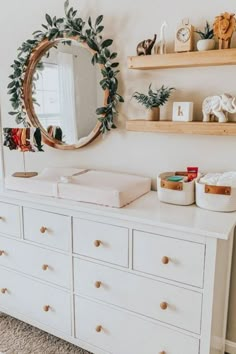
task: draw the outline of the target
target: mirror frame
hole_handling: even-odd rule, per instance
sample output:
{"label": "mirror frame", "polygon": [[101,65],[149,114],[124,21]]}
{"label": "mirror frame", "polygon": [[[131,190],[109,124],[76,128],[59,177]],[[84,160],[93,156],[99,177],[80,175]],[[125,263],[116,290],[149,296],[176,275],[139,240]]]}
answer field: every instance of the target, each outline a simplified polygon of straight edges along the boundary
{"label": "mirror frame", "polygon": [[[18,53],[17,58],[11,66],[13,72],[9,77],[11,81],[8,86],[8,92],[13,111],[8,113],[15,118],[17,124],[22,124],[27,127],[32,125],[41,129],[43,141],[50,146],[56,148],[64,150],[72,150],[80,148],[87,145],[95,139],[100,133],[104,134],[112,129],[116,128],[114,121],[118,114],[116,104],[124,102],[123,97],[117,92],[118,88],[118,81],[117,77],[119,63],[112,60],[117,57],[117,53],[112,51],[110,47],[114,41],[110,39],[103,40],[101,33],[105,27],[101,24],[103,20],[103,15],[98,16],[93,25],[91,18],[89,17],[87,23],[81,18],[77,16],[77,10],[69,6],[69,0],[65,0],[65,17],[59,18],[51,16],[47,14],[45,16],[47,23],[42,25],[43,29],[33,32],[33,39],[26,40],[18,49]],[[94,128],[87,137],[82,138],[80,143],[70,145],[57,140],[51,137],[43,127],[39,121],[34,108],[34,101],[32,95],[33,81],[33,77],[36,68],[40,60],[46,52],[62,39],[67,40],[75,40],[79,42],[81,46],[90,51],[92,55],[91,61],[93,65],[97,64],[100,68],[103,77],[100,83],[101,88],[104,92],[104,101],[103,106],[96,108],[97,120],[98,120]]]}
{"label": "mirror frame", "polygon": [[[36,49],[31,55],[27,67],[23,83],[23,93],[25,108],[28,117],[32,126],[35,127],[39,127],[41,131],[44,143],[52,147],[63,150],[74,150],[83,147],[87,145],[97,138],[101,133],[102,122],[98,121],[92,131],[87,136],[82,138],[84,140],[80,143],[76,144],[67,144],[60,141],[50,136],[45,129],[41,124],[35,111],[32,93],[33,77],[35,73],[37,66],[39,62],[45,54],[59,42],[64,38],[58,38],[53,41],[46,39],[41,42]],[[97,52],[91,49],[86,43],[80,42],[81,47],[86,49],[93,55],[97,53]],[[109,91],[107,88],[104,92],[104,108],[108,105],[107,101],[109,96]],[[65,40],[72,40],[79,41],[79,37],[70,37]],[[104,69],[104,65],[99,64],[101,70]]]}

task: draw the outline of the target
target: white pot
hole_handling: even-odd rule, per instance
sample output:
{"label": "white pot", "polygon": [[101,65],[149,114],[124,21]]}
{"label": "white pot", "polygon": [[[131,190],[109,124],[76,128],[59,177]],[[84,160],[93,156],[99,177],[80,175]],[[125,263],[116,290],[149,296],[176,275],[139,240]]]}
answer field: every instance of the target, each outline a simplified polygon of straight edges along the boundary
{"label": "white pot", "polygon": [[198,51],[202,51],[213,50],[215,47],[215,40],[213,39],[202,39],[197,42],[197,47]]}

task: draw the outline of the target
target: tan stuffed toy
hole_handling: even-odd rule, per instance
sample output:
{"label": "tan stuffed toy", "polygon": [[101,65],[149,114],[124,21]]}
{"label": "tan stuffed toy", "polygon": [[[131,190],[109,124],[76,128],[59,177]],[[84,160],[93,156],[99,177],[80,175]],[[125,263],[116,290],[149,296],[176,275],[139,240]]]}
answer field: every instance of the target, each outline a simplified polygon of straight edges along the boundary
{"label": "tan stuffed toy", "polygon": [[213,25],[214,34],[219,40],[219,49],[225,49],[230,48],[231,40],[234,31],[235,31],[236,27],[236,23],[235,14],[225,12],[215,18],[215,21]]}

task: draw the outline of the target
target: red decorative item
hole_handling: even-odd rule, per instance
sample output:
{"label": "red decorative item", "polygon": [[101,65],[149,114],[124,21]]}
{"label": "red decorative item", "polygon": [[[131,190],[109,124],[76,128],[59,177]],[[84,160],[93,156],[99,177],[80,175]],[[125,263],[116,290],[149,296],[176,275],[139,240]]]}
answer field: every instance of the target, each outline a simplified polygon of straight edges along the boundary
{"label": "red decorative item", "polygon": [[188,179],[188,181],[191,181],[195,179],[196,177],[197,179],[198,173],[198,167],[187,167]]}

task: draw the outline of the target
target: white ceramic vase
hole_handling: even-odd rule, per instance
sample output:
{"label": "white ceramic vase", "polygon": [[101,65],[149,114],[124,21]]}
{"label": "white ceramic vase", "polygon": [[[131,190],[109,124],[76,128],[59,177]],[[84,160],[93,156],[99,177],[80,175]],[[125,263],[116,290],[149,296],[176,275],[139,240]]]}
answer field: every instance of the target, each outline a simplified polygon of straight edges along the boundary
{"label": "white ceramic vase", "polygon": [[215,47],[215,40],[213,39],[202,39],[197,42],[197,47],[198,51],[202,51],[213,50]]}

